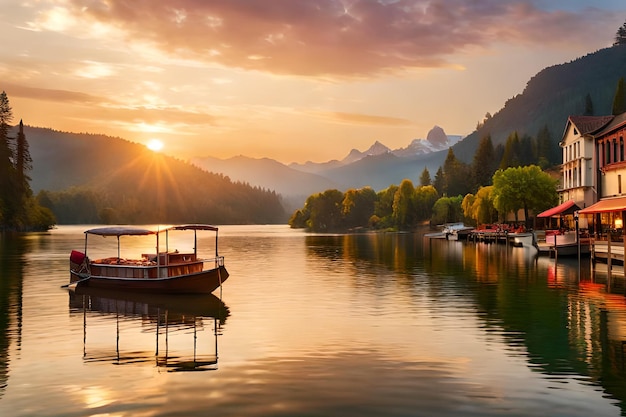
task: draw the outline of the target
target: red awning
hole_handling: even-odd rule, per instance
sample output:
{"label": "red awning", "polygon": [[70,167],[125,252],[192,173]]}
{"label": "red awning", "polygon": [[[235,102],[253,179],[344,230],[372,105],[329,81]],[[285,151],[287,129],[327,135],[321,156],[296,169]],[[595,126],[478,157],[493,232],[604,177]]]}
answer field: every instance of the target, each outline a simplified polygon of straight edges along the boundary
{"label": "red awning", "polygon": [[579,214],[587,214],[608,212],[621,211],[626,211],[626,197],[619,197],[617,198],[612,198],[604,199],[590,206],[579,211]]}
{"label": "red awning", "polygon": [[537,215],[537,217],[549,217],[556,216],[562,214],[567,211],[571,213],[576,210],[578,210],[578,208],[572,199],[568,201],[563,203],[557,206],[547,210]]}

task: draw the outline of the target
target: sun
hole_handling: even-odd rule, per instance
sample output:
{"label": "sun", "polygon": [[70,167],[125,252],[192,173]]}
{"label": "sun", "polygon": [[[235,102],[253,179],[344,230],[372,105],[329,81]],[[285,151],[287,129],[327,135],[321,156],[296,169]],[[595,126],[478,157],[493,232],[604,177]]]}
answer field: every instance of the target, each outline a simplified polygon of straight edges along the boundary
{"label": "sun", "polygon": [[163,142],[157,139],[151,139],[146,145],[147,148],[155,152],[161,151],[164,145]]}

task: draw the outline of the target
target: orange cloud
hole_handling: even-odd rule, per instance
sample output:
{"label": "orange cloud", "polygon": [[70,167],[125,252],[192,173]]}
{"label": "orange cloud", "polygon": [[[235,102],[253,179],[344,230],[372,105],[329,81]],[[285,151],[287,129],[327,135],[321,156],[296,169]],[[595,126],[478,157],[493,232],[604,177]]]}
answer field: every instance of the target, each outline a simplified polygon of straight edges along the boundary
{"label": "orange cloud", "polygon": [[[279,74],[344,77],[372,75],[409,68],[447,66],[452,55],[474,47],[485,47],[502,41],[523,43],[533,41],[562,44],[581,42],[594,37],[589,31],[596,30],[592,23],[610,12],[590,9],[580,13],[558,11],[543,11],[522,0],[516,1],[489,0],[470,2],[463,0],[399,1],[279,0],[181,0],[174,3],[169,2],[112,0],[96,2],[81,0],[69,0],[73,7],[70,14],[121,30],[129,41],[147,42],[171,55],[241,68]],[[585,34],[575,28],[585,27]]]}

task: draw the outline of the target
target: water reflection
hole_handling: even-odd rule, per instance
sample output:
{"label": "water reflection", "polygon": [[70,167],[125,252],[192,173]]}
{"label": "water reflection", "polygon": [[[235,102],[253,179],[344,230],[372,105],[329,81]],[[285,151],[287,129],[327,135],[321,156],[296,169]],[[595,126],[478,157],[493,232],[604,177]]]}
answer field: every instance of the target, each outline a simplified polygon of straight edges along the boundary
{"label": "water reflection", "polygon": [[[83,314],[83,358],[85,362],[108,362],[118,365],[144,363],[154,361],[157,367],[171,371],[199,371],[216,369],[218,357],[217,350],[217,338],[226,319],[229,315],[229,309],[219,298],[212,294],[192,295],[172,295],[125,293],[86,287],[68,291],[70,315]],[[151,341],[145,335],[153,335]],[[212,334],[212,340],[205,336]]]}
{"label": "water reflection", "polygon": [[[549,383],[549,388],[560,389],[574,381],[599,387],[606,395],[619,401],[621,408],[626,415],[626,301],[623,267],[610,271],[602,264],[592,265],[589,259],[561,258],[557,260],[537,254],[534,250],[503,245],[426,239],[420,239],[420,234],[370,234],[353,236],[311,236],[306,239],[310,257],[324,260],[326,265],[342,261],[343,265],[351,265],[353,275],[361,275],[360,284],[367,283],[373,288],[382,281],[411,280],[415,297],[426,297],[432,304],[430,316],[438,319],[454,315],[461,321],[461,314],[470,313],[481,321],[483,330],[492,336],[505,338],[511,355],[524,357],[530,370],[540,373]],[[362,278],[368,275],[373,276],[369,281]]]}
{"label": "water reflection", "polygon": [[23,317],[22,307],[23,285],[22,277],[25,264],[24,254],[28,249],[30,242],[22,234],[6,233],[0,233],[0,399],[8,383],[10,359],[9,351],[12,341],[17,344],[21,344],[21,333]]}

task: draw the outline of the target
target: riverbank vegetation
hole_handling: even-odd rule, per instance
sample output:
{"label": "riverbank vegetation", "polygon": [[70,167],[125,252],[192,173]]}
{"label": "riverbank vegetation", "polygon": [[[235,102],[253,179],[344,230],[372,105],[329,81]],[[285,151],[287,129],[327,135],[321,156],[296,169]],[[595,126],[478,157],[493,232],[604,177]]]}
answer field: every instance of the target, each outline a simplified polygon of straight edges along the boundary
{"label": "riverbank vegetation", "polygon": [[50,209],[40,205],[33,195],[30,185],[29,172],[32,168],[32,162],[26,137],[24,133],[22,121],[20,121],[18,134],[14,137],[10,137],[10,123],[13,118],[12,110],[6,93],[4,90],[0,95],[0,231],[48,230],[55,225],[56,220]]}

